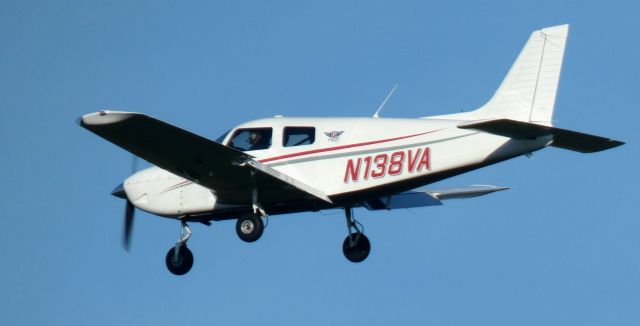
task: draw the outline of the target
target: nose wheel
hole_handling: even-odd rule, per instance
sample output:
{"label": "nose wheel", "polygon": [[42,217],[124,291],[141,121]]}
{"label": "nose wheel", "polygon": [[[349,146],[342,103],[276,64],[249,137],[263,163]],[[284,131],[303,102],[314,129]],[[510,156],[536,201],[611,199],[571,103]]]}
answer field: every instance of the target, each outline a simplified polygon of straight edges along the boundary
{"label": "nose wheel", "polygon": [[183,275],[190,271],[193,265],[194,258],[192,252],[188,249],[186,245],[182,245],[178,250],[174,247],[169,250],[166,257],[166,265],[170,272],[176,275]]}
{"label": "nose wheel", "polygon": [[190,271],[193,265],[194,259],[192,252],[187,247],[187,242],[191,235],[191,230],[187,223],[183,220],[182,222],[180,239],[176,243],[168,252],[166,256],[166,265],[170,272],[176,275],[183,275]]}
{"label": "nose wheel", "polygon": [[344,255],[349,261],[356,263],[364,261],[368,256],[371,249],[371,245],[369,240],[363,233],[364,228],[352,215],[352,208],[345,208],[345,212],[349,234],[345,239],[342,247]]}

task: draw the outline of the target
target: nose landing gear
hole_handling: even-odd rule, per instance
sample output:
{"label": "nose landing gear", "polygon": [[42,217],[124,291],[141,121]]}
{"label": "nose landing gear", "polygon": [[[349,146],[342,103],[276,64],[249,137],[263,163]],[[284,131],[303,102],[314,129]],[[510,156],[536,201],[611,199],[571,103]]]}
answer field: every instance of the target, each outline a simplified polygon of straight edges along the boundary
{"label": "nose landing gear", "polygon": [[349,261],[356,263],[364,261],[369,255],[371,247],[369,240],[363,233],[364,228],[352,215],[352,209],[348,206],[345,211],[349,235],[345,239],[342,246],[344,255]]}
{"label": "nose landing gear", "polygon": [[170,272],[176,275],[184,275],[192,268],[194,260],[192,252],[187,247],[187,242],[191,235],[191,230],[185,220],[182,220],[181,225],[181,234],[180,238],[176,243],[168,252],[166,258],[166,265]]}

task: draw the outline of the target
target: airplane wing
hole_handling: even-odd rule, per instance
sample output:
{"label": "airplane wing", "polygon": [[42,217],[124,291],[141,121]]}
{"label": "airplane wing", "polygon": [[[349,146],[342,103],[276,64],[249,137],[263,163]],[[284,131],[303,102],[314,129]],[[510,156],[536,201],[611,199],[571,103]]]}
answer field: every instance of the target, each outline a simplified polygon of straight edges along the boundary
{"label": "airplane wing", "polygon": [[415,190],[394,195],[367,201],[364,205],[368,210],[385,210],[443,205],[441,200],[469,198],[485,195],[495,192],[510,189],[507,187],[502,187],[487,185],[470,185],[472,186],[426,190]]}
{"label": "airplane wing", "polygon": [[213,190],[221,203],[248,205],[252,204],[253,189],[257,190],[258,201],[262,204],[276,204],[284,202],[315,201],[331,203],[330,199],[322,192],[252,159],[252,156],[140,113],[104,111],[84,115],[77,120],[80,126],[159,167]]}
{"label": "airplane wing", "polygon": [[574,131],[526,122],[507,119],[496,119],[494,120],[485,120],[468,122],[458,125],[458,128],[465,129],[474,129],[502,136],[518,139],[532,139],[536,137],[552,135],[553,139],[551,146],[584,153],[589,153],[601,151],[613,148],[624,144],[624,142],[602,137],[578,132]]}

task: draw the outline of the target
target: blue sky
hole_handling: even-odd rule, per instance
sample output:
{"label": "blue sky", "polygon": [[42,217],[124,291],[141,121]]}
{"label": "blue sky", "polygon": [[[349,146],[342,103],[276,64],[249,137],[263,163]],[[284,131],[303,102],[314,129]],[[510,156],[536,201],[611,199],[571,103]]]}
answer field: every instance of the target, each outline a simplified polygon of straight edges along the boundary
{"label": "blue sky", "polygon": [[[3,188],[0,247],[5,250],[0,271],[0,325],[112,325],[116,324],[265,325],[515,325],[638,325],[640,321],[640,228],[637,193],[639,64],[639,6],[636,1],[435,2],[413,1],[228,1],[224,2],[144,1],[4,1],[0,2],[0,139]],[[346,232],[343,215],[337,211],[272,217],[262,239],[250,245],[237,239],[232,221],[192,226],[194,234],[189,243],[195,255],[194,269],[184,277],[174,277],[164,267],[164,256],[180,234],[177,222],[138,212],[131,254],[120,248],[124,202],[108,194],[130,171],[131,155],[73,124],[78,115],[106,108],[143,112],[214,139],[230,127],[247,120],[280,114],[291,116],[371,116],[395,82],[401,85],[381,115],[393,117],[416,117],[473,109],[489,99],[532,30],[564,23],[572,24],[555,114],[557,126],[627,140],[627,146],[589,156],[552,148],[536,153],[533,159],[519,158],[445,181],[436,186],[487,184],[514,187],[509,191],[466,201],[451,201],[440,207],[387,212],[355,211],[372,242],[372,254],[363,264],[351,264],[342,257],[341,244]]]}

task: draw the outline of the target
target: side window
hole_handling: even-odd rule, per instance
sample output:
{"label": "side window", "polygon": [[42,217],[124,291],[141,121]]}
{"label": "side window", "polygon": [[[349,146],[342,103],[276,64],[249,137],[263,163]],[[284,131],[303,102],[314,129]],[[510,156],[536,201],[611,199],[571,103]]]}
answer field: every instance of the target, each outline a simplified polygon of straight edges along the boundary
{"label": "side window", "polygon": [[236,149],[243,151],[249,151],[266,149],[271,146],[272,132],[272,128],[248,128],[246,129],[240,129],[236,130],[227,145]]}
{"label": "side window", "polygon": [[288,147],[306,145],[313,144],[315,140],[315,127],[285,127],[283,135],[283,146]]}

